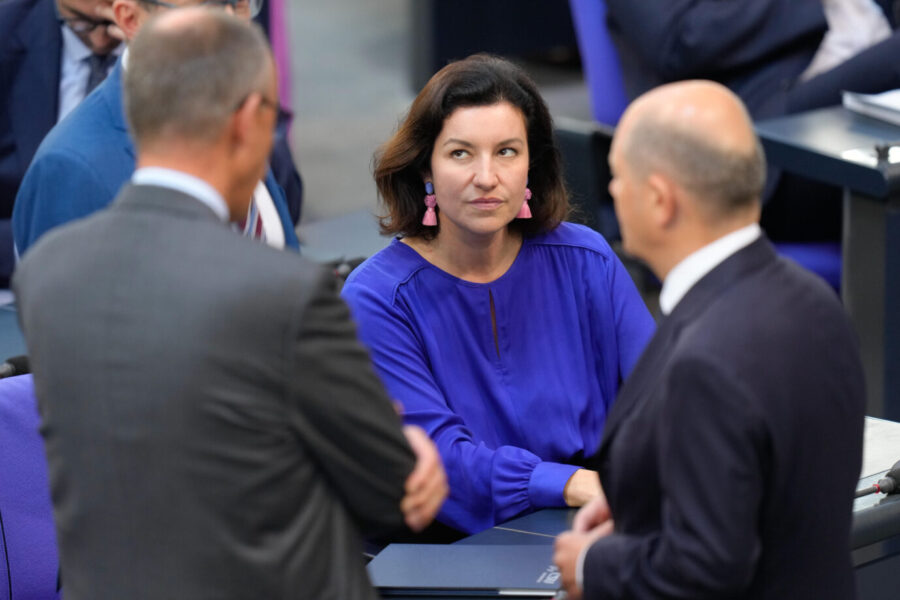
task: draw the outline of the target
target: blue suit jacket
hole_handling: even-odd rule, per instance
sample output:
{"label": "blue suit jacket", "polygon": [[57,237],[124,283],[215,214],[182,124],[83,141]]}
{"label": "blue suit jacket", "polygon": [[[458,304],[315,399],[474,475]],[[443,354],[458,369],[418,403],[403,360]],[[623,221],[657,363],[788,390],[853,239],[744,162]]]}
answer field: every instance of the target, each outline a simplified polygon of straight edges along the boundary
{"label": "blue suit jacket", "polygon": [[0,4],[0,287],[5,287],[5,282],[13,268],[12,247],[12,235],[9,220],[19,185],[41,141],[56,122],[58,110],[58,100],[62,38],[55,11],[53,0],[2,0]]}
{"label": "blue suit jacket", "polygon": [[[122,66],[118,62],[107,79],[75,109],[49,133],[38,149],[18,192],[13,213],[13,235],[20,256],[49,229],[88,215],[109,205],[133,173],[135,166],[135,149],[127,130],[122,97]],[[286,246],[294,248],[299,246],[283,192],[269,169],[265,182],[283,223]]]}

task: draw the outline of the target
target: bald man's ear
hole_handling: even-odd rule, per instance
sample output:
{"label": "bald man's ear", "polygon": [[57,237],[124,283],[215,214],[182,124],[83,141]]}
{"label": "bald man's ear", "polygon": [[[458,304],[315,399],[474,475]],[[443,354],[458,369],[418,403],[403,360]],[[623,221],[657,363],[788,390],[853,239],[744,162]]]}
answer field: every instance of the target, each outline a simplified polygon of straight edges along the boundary
{"label": "bald man's ear", "polygon": [[118,27],[124,34],[126,42],[134,39],[141,27],[147,15],[139,5],[137,0],[114,0],[112,7],[114,21]]}
{"label": "bald man's ear", "polygon": [[653,173],[647,179],[647,187],[650,195],[649,204],[649,211],[650,217],[658,228],[669,228],[674,221],[678,211],[678,189],[670,179],[658,173]]}

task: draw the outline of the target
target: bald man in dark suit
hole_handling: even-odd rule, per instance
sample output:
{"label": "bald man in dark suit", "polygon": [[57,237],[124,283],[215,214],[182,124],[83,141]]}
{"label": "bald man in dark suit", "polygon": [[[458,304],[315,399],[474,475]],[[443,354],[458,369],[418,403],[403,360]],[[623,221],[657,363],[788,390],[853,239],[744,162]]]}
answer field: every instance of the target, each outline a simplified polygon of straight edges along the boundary
{"label": "bald man in dark suit", "polygon": [[[865,392],[855,335],[837,296],[822,280],[778,255],[758,227],[765,160],[746,111],[737,97],[718,83],[694,81],[666,85],[642,96],[624,113],[609,154],[613,178],[610,186],[626,250],[645,261],[663,282],[659,303],[664,316],[654,336],[620,392],[607,421],[600,449],[591,462],[597,469],[606,494],[577,514],[573,531],[558,537],[555,557],[571,596],[588,600],[690,598],[768,599],[807,598],[846,600],[856,596],[849,541],[853,497],[861,463]],[[803,485],[815,480],[814,492]]]}

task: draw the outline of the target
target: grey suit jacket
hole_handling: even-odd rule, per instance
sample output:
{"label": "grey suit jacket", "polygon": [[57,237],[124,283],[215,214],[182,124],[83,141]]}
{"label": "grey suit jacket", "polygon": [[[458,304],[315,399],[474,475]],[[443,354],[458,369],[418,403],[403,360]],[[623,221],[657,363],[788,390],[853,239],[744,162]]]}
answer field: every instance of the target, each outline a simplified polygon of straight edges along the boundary
{"label": "grey suit jacket", "polygon": [[111,208],[47,234],[22,261],[14,280],[21,320],[30,351],[47,452],[66,599],[293,598],[374,598],[362,563],[360,533],[373,535],[402,526],[399,501],[414,461],[393,408],[356,338],[347,308],[335,295],[331,277],[292,253],[282,253],[232,233],[200,202],[164,188],[128,185]]}

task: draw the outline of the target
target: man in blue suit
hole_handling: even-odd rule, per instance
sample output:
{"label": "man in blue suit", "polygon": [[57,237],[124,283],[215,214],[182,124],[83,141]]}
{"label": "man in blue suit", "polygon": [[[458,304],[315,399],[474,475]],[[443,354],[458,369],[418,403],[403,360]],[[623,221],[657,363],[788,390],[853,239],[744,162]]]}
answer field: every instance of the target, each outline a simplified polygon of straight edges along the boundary
{"label": "man in blue suit", "polygon": [[[606,421],[600,448],[589,464],[598,470],[604,494],[577,514],[571,531],[557,538],[555,558],[572,599],[684,599],[778,600],[783,599],[852,600],[856,594],[850,547],[852,504],[861,463],[865,398],[863,374],[855,334],[837,296],[821,280],[789,260],[778,257],[758,226],[765,159],[745,109],[731,91],[716,83],[695,81],[665,85],[637,99],[621,118],[609,155],[613,179],[610,186],[626,250],[644,260],[663,282],[659,302],[664,319],[621,390]],[[804,486],[814,481],[814,494]]]}
{"label": "man in blue suit", "polygon": [[96,15],[97,7],[109,4],[109,0],[5,0],[0,3],[0,287],[6,287],[14,265],[10,219],[17,190],[40,142],[51,128],[80,102],[85,96],[111,69],[118,52],[119,40],[110,35],[106,21]]}
{"label": "man in blue suit", "polygon": [[[107,82],[102,83],[94,96],[74,110],[70,118],[59,124],[40,147],[18,193],[13,218],[13,231],[18,252],[23,253],[39,236],[52,227],[86,215],[109,204],[123,182],[129,178],[134,169],[134,148],[126,130],[121,93],[121,64],[117,64]],[[264,197],[258,202],[260,218],[256,220],[258,237],[263,236],[271,245],[294,247],[298,245],[294,227],[300,212],[302,186],[284,136],[279,135],[272,156],[273,165],[279,170],[277,175],[270,170],[265,183],[258,192]],[[154,11],[165,7],[131,0],[116,10],[128,20],[128,25],[122,28],[126,37],[134,37],[141,23]],[[287,198],[281,186],[287,189],[291,197]]]}

